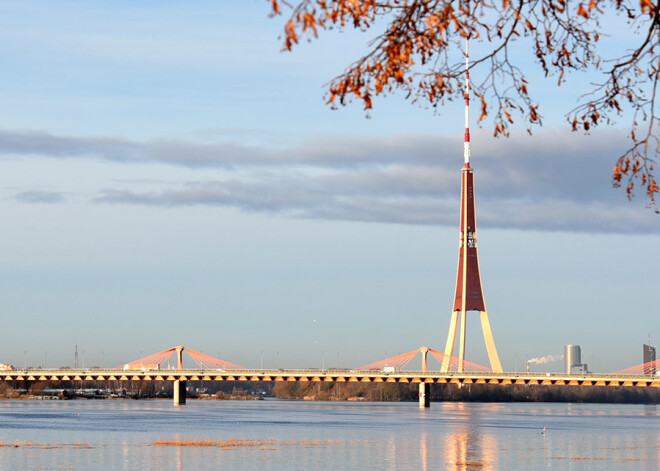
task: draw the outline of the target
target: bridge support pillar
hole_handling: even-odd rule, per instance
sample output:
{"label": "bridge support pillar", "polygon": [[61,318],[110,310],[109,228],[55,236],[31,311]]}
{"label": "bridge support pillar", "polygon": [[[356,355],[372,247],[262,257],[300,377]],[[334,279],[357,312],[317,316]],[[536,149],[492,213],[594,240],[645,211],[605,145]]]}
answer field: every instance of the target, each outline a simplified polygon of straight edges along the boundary
{"label": "bridge support pillar", "polygon": [[430,407],[430,384],[422,382],[423,383],[419,383],[419,406],[421,409]]}
{"label": "bridge support pillar", "polygon": [[174,405],[182,405],[186,404],[186,381],[179,380],[175,380],[174,383],[173,397],[173,401]]}

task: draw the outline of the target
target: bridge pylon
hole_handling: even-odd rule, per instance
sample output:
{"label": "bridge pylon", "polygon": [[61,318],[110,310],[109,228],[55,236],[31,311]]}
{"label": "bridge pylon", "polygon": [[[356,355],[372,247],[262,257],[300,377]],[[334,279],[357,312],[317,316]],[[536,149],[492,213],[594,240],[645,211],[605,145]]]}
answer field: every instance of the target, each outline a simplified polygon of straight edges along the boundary
{"label": "bridge pylon", "polygon": [[[173,401],[174,405],[186,405],[186,391],[187,381],[183,380],[175,380],[173,384]],[[176,346],[175,349],[177,357],[177,368],[179,371],[183,370],[183,360],[182,355],[184,348],[183,346]]]}
{"label": "bridge pylon", "polygon": [[[428,356],[429,352],[442,366],[446,361],[447,367],[446,373],[450,371],[454,372],[458,371],[459,359],[454,357],[447,358],[443,353],[424,346],[412,351],[382,360],[358,368],[354,371],[367,372],[371,371],[391,375],[397,375],[402,374],[404,368],[419,354],[421,355],[421,373],[429,373],[428,366]],[[427,377],[422,379],[421,377],[415,382],[419,382],[419,408],[425,408],[430,406],[430,384],[434,382]],[[492,373],[491,369],[464,360],[463,365],[464,371],[477,372],[483,372]]]}
{"label": "bridge pylon", "polygon": [[[430,407],[430,385],[427,381],[423,381],[419,383],[419,408],[423,409]],[[427,359],[429,348],[424,346],[419,349],[420,354],[421,352],[422,364],[422,372],[427,374],[428,370],[428,364]]]}
{"label": "bridge pylon", "polygon": [[[220,371],[242,369],[246,369],[241,366],[198,352],[189,349],[180,345],[175,347],[153,354],[125,364],[119,367],[124,370],[159,371],[172,355],[176,352],[176,371],[183,371],[183,352],[185,351],[201,370],[211,370]],[[178,379],[173,379],[173,401],[175,405],[184,405],[186,402],[186,388],[187,382],[184,375],[180,375]]]}

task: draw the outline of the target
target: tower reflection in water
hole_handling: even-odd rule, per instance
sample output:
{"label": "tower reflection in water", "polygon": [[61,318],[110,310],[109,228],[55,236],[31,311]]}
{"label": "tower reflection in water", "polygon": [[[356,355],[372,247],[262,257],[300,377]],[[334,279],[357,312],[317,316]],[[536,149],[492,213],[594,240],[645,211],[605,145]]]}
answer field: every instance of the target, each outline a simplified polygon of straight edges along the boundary
{"label": "tower reflection in water", "polygon": [[446,439],[443,447],[446,451],[445,462],[456,469],[465,469],[478,467],[482,469],[492,469],[497,459],[496,452],[498,444],[495,435],[483,432],[483,428],[474,426],[481,422],[478,411],[471,407],[466,407],[465,403],[458,403],[453,405],[455,412],[453,429]]}
{"label": "tower reflection in water", "polygon": [[[494,433],[488,433],[485,421],[477,409],[461,403],[448,403],[444,404],[436,404],[436,409],[429,411],[420,411],[423,416],[419,424],[419,435],[406,435],[404,439],[399,435],[389,437],[383,450],[386,463],[396,469],[421,469],[425,471],[441,469],[461,470],[476,469],[488,470],[497,469],[499,442]],[[496,405],[491,406],[490,411],[500,408]]]}

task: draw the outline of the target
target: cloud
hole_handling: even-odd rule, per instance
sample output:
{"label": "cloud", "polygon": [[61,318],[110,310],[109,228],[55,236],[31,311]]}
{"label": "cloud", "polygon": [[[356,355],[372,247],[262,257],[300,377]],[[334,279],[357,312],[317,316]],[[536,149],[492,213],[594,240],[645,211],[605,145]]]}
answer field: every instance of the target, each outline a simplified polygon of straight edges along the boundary
{"label": "cloud", "polygon": [[62,136],[57,136],[49,133],[37,131],[0,131],[0,155],[29,156],[36,155],[60,159],[69,158],[94,158],[119,162],[137,162],[144,161],[144,146],[131,141],[113,138],[85,138]]}
{"label": "cloud", "polygon": [[[0,154],[19,156],[37,155],[59,159],[91,158],[120,163],[159,163],[194,168],[232,168],[253,166],[309,165],[323,167],[350,167],[404,163],[432,163],[435,154],[418,152],[426,147],[431,150],[437,139],[424,136],[402,136],[378,140],[350,137],[316,139],[294,147],[279,149],[264,149],[260,147],[223,142],[208,144],[193,143],[168,139],[158,139],[142,142],[110,137],[86,138],[53,135],[49,133],[33,131],[0,131]],[[416,152],[410,152],[405,144],[418,141]]]}
{"label": "cloud", "polygon": [[[153,192],[142,192],[111,190],[102,191],[95,199],[99,203],[133,204],[172,207],[200,205],[237,208],[244,211],[279,214],[291,217],[427,225],[458,225],[458,187],[452,196],[440,192],[425,194],[414,191],[407,193],[402,191],[389,193],[380,185],[365,186],[360,192],[348,185],[343,188],[331,183],[335,178],[284,178],[276,180],[253,182],[236,181],[189,183],[180,188]],[[657,230],[657,222],[650,211],[624,205],[614,206],[599,201],[584,202],[552,199],[522,200],[499,198],[488,199],[480,195],[477,210],[480,227],[492,227],[550,231],[609,232],[622,233],[639,231],[650,232]]]}
{"label": "cloud", "polygon": [[[141,142],[112,138],[77,138],[41,133],[0,131],[0,154],[19,156],[39,155],[57,159],[92,159],[129,164],[166,164],[200,171],[200,179],[171,183],[162,182],[148,186],[138,180],[123,182],[123,187],[101,189],[93,198],[96,203],[146,205],[168,207],[200,205],[237,208],[244,211],[270,213],[293,217],[381,222],[389,223],[457,225],[462,161],[462,141],[454,136],[428,135],[400,135],[384,137],[334,136],[314,139],[284,148],[222,142],[206,144],[169,140]],[[653,212],[643,207],[643,196],[629,203],[623,192],[612,188],[610,169],[627,144],[626,136],[617,131],[599,132],[588,136],[545,129],[532,137],[516,133],[509,139],[494,139],[480,130],[473,133],[472,165],[475,169],[477,212],[480,227],[591,232],[656,232],[660,221]],[[224,169],[223,177],[209,179],[203,169]]]}
{"label": "cloud", "polygon": [[[37,155],[59,159],[92,158],[121,163],[157,163],[194,168],[235,168],[249,166],[310,166],[322,168],[354,168],[391,165],[406,166],[431,166],[453,172],[462,165],[462,139],[456,136],[404,134],[384,137],[359,137],[342,135],[317,138],[285,148],[280,148],[222,142],[208,144],[166,139],[157,139],[143,142],[111,137],[82,138],[32,131],[0,131],[0,155],[28,156]],[[544,130],[531,137],[515,134],[509,139],[495,139],[485,132],[479,130],[473,133],[473,165],[494,173],[487,178],[488,185],[502,188],[512,183],[534,185],[572,182],[577,177],[588,183],[593,173],[603,166],[607,175],[618,155],[625,149],[626,139],[620,132],[601,132],[590,138],[578,134]]]}
{"label": "cloud", "polygon": [[51,204],[56,203],[60,203],[64,202],[64,198],[62,194],[58,192],[48,191],[26,191],[15,194],[16,201],[20,203],[26,203],[30,204],[37,203],[46,203]]}

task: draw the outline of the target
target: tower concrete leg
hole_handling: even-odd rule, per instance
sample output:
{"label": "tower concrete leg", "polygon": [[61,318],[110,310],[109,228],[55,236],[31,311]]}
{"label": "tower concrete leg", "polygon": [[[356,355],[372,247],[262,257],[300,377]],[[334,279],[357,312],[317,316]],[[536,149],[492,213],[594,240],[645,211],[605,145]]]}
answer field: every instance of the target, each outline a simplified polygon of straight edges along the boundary
{"label": "tower concrete leg", "polygon": [[176,380],[174,382],[173,401],[174,405],[182,405],[186,404],[186,381]]}
{"label": "tower concrete leg", "polygon": [[464,307],[461,312],[460,330],[459,341],[459,362],[457,370],[459,372],[463,372],[464,370],[465,349],[466,345],[466,336],[467,312]]}
{"label": "tower concrete leg", "polygon": [[496,373],[500,373],[503,371],[495,345],[487,313],[485,310],[480,312],[480,316],[481,320],[483,334],[492,371]]}
{"label": "tower concrete leg", "polygon": [[423,383],[419,383],[419,408],[426,408],[430,407],[430,384],[422,382]]}
{"label": "tower concrete leg", "polygon": [[454,349],[457,330],[459,311],[453,311],[451,315],[450,325],[448,334],[447,339],[445,351],[441,368],[441,372],[448,372],[450,367],[450,360],[453,354]]}

